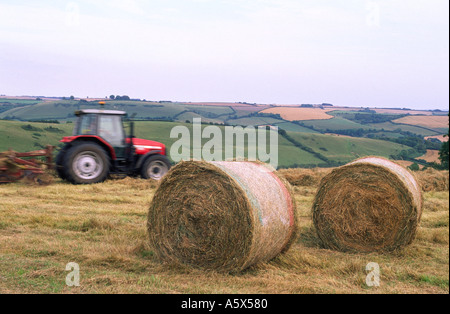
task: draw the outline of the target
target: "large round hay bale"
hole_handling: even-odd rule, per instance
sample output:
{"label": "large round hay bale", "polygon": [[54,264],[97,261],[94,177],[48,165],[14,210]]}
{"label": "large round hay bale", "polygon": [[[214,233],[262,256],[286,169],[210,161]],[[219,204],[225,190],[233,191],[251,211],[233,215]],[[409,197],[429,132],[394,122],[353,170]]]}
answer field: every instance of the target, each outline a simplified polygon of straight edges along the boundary
{"label": "large round hay bale", "polygon": [[426,169],[428,170],[414,172],[416,175],[421,185],[423,192],[428,192],[433,191],[440,192],[449,191],[449,171],[441,171],[431,168]]}
{"label": "large round hay bale", "polygon": [[260,262],[269,261],[288,248],[295,238],[296,232],[295,203],[290,191],[289,184],[277,176],[269,166],[250,162],[202,162],[192,161],[179,163],[165,176],[155,194],[149,210],[148,221],[148,230],[150,242],[158,256],[164,261],[189,265],[198,268],[223,271],[240,271]]}
{"label": "large round hay bale", "polygon": [[413,242],[422,212],[422,200],[421,189],[413,176],[409,171],[397,164],[383,158],[369,157],[360,159],[345,166],[335,169],[321,181],[313,206],[313,219],[316,230],[325,247],[346,252],[361,252],[392,251],[403,247]]}

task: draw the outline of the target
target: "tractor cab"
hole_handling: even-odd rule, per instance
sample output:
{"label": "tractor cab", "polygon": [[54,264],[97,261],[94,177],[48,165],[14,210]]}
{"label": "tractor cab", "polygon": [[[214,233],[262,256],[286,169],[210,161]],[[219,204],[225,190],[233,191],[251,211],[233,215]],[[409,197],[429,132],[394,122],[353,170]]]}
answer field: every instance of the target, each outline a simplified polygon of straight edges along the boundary
{"label": "tractor cab", "polygon": [[159,180],[167,173],[171,166],[170,162],[166,155],[166,146],[160,142],[136,138],[134,134],[134,122],[130,121],[130,131],[127,137],[123,124],[127,115],[125,111],[89,109],[75,111],[77,118],[72,136],[65,137],[60,141],[65,144],[56,158],[57,171],[60,177],[75,184],[88,184],[102,182],[111,174],[123,174],[133,176],[140,175],[144,178]]}
{"label": "tractor cab", "polygon": [[88,109],[86,110],[80,110],[75,112],[77,118],[74,130],[72,136],[83,136],[90,135],[99,137],[113,147],[117,158],[125,158],[126,134],[123,125],[123,118],[126,117],[127,113],[122,111]]}

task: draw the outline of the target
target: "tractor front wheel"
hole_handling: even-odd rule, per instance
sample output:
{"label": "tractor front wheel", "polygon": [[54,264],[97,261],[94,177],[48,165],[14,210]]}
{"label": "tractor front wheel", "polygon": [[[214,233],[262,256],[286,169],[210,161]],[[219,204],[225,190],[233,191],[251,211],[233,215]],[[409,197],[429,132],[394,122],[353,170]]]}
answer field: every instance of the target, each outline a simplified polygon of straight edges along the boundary
{"label": "tractor front wheel", "polygon": [[85,144],[76,145],[70,148],[64,155],[64,163],[63,161],[65,175],[66,179],[73,184],[92,184],[102,182],[106,179],[109,173],[110,165],[109,159],[105,151],[99,145],[92,143],[83,143]]}
{"label": "tractor front wheel", "polygon": [[142,178],[147,179],[159,180],[163,178],[167,173],[170,169],[171,165],[167,157],[160,155],[155,155],[148,158],[144,163],[141,169],[141,174]]}

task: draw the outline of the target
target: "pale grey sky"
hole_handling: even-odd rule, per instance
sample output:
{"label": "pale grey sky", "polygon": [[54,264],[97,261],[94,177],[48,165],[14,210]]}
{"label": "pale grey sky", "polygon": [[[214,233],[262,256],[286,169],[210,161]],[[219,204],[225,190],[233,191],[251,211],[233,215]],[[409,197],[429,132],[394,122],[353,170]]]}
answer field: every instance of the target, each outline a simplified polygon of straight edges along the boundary
{"label": "pale grey sky", "polygon": [[148,0],[104,0],[52,1],[0,0],[0,94],[93,97],[102,97],[117,93],[150,100],[257,102],[262,103],[293,104],[330,102],[337,105],[381,107],[405,107],[419,109],[449,109],[449,0]]}

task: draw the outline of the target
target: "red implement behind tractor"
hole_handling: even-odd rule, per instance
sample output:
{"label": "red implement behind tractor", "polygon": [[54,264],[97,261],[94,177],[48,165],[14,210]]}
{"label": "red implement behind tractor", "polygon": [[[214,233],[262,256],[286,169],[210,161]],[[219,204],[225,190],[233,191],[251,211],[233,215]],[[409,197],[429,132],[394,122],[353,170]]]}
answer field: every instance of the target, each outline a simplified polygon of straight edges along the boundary
{"label": "red implement behind tractor", "polygon": [[154,141],[136,138],[134,134],[134,123],[130,121],[130,135],[126,135],[123,123],[127,114],[123,111],[88,109],[75,112],[77,118],[72,136],[65,137],[60,141],[66,144],[61,150],[56,158],[56,171],[61,178],[75,184],[90,184],[104,181],[111,174],[122,174],[132,176],[140,175],[142,178],[159,180],[167,173],[171,166],[169,160],[166,156],[166,148],[164,144]]}
{"label": "red implement behind tractor", "polygon": [[53,146],[47,146],[47,148],[40,150],[24,153],[19,153],[12,150],[0,153],[0,184],[5,183],[10,183],[25,179],[40,184],[47,184],[51,182],[50,177],[44,172],[53,168],[52,160]]}

